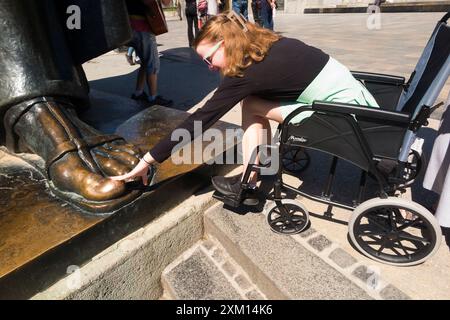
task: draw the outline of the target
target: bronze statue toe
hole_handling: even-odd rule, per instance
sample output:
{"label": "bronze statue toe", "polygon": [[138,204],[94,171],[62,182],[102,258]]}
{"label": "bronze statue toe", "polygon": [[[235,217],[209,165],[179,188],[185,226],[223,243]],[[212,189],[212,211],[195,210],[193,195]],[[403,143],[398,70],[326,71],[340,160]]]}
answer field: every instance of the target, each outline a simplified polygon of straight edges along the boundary
{"label": "bronze statue toe", "polygon": [[109,176],[123,175],[131,170],[139,161],[140,150],[134,146],[127,143],[120,137],[113,135],[103,135],[79,119],[74,112],[69,109],[67,104],[50,98],[41,98],[31,102],[13,107],[8,110],[5,123],[10,150],[17,152],[33,152],[42,157],[46,163],[46,175],[55,194],[90,211],[99,212],[105,212],[110,211],[130,202],[139,195],[140,191],[129,191],[124,182],[110,180]]}
{"label": "bronze statue toe", "polygon": [[95,157],[97,161],[97,163],[102,170],[106,176],[113,176],[122,175],[127,173],[131,171],[130,167],[117,160],[113,158],[111,158],[107,155],[100,154],[96,154]]}
{"label": "bronze statue toe", "polygon": [[91,172],[82,162],[75,153],[70,153],[54,163],[49,169],[49,178],[56,187],[65,192],[73,192],[89,200],[98,201],[102,201],[114,199],[120,197],[125,191],[125,185],[104,177],[102,175]]}

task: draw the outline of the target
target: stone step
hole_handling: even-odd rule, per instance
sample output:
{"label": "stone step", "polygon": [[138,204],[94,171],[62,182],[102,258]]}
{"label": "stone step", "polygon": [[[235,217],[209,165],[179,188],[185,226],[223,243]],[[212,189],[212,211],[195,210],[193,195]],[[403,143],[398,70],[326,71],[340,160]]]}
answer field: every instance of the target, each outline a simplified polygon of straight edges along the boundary
{"label": "stone step", "polygon": [[199,242],[180,256],[164,270],[161,277],[162,285],[164,292],[162,299],[171,300],[261,300],[266,298],[255,285],[251,283],[248,276],[226,252],[220,244],[212,239],[208,239]]}
{"label": "stone step", "polygon": [[376,271],[353,257],[322,234],[311,228],[297,235],[289,236],[277,234],[271,231],[263,213],[248,213],[244,215],[240,215],[225,209],[221,203],[217,203],[205,212],[205,233],[209,236],[216,237],[230,255],[250,277],[251,281],[270,299],[410,299],[403,292],[380,278]]}

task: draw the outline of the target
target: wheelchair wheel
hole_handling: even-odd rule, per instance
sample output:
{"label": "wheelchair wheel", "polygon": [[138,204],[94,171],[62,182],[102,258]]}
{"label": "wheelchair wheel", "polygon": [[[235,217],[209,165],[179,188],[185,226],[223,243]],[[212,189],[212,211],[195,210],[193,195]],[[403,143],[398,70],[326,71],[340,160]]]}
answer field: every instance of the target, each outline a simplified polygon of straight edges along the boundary
{"label": "wheelchair wheel", "polygon": [[416,179],[423,171],[422,169],[426,167],[426,158],[424,154],[419,154],[416,150],[411,150],[408,158],[408,162],[406,164],[403,176],[405,182],[399,186],[404,188],[412,185]]}
{"label": "wheelchair wheel", "polygon": [[429,211],[420,205],[411,201],[394,197],[390,197],[385,199],[377,198],[366,201],[355,209],[349,223],[349,234],[354,245],[366,256],[377,261],[396,266],[410,266],[420,264],[433,255],[438,249],[441,242],[441,229],[434,217]]}
{"label": "wheelchair wheel", "polygon": [[282,160],[283,164],[283,168],[286,172],[297,174],[305,170],[309,165],[310,161],[310,157],[303,147],[291,147],[284,152]]}
{"label": "wheelchair wheel", "polygon": [[305,207],[298,201],[290,199],[284,199],[277,203],[273,203],[266,209],[267,215],[267,221],[271,229],[275,232],[280,234],[289,235],[300,233],[302,231],[306,228],[309,222],[309,214]]}

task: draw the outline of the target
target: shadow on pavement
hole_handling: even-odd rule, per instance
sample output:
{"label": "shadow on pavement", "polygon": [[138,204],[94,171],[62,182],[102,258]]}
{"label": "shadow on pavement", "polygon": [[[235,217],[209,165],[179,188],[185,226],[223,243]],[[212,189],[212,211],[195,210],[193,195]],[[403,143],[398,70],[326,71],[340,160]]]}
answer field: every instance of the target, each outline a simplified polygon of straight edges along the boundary
{"label": "shadow on pavement", "polygon": [[[173,108],[184,111],[188,110],[203,100],[204,97],[218,86],[220,81],[220,77],[218,73],[209,71],[206,65],[191,48],[182,47],[166,50],[160,53],[160,72],[158,78],[158,93],[163,96],[174,101]],[[137,69],[133,72],[118,76],[91,81],[89,82],[91,89],[102,91],[123,96],[128,98],[134,92],[137,74]]]}

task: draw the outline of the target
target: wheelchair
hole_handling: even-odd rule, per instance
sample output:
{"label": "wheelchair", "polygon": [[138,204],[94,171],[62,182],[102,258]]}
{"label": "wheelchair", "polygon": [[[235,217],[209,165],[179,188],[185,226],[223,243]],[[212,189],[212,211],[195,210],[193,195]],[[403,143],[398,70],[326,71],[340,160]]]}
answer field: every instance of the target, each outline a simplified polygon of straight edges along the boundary
{"label": "wheelchair", "polygon": [[[405,82],[404,77],[364,72],[352,72],[353,76],[364,84],[380,105],[379,109],[350,104],[316,101],[310,106],[300,108],[292,112],[278,128],[278,142],[274,145],[259,146],[253,153],[251,160],[244,174],[241,192],[236,196],[226,196],[216,193],[212,196],[235,208],[243,204],[255,204],[254,196],[248,194],[248,181],[252,171],[259,173],[269,165],[254,162],[263,147],[278,151],[279,168],[273,176],[274,183],[269,194],[262,196],[267,203],[265,211],[270,228],[277,233],[290,235],[302,232],[309,224],[309,213],[303,204],[286,196],[288,192],[329,205],[323,217],[331,219],[330,207],[339,207],[353,211],[348,224],[348,231],[352,244],[364,255],[379,262],[397,266],[410,266],[422,263],[438,250],[442,237],[441,229],[435,218],[427,209],[415,202],[397,197],[411,185],[424,167],[420,143],[417,133],[422,126],[428,125],[427,120],[433,111],[442,104],[433,105],[450,74],[450,27],[446,23],[450,16],[450,11],[437,24],[409,80]],[[310,162],[308,150],[327,154],[333,158],[324,189],[320,195],[308,193],[283,182],[283,174],[294,175],[306,169]],[[355,199],[349,204],[334,200],[331,191],[335,177],[337,162],[343,160],[361,171]],[[377,190],[374,198],[363,199],[368,177],[373,180]],[[298,123],[290,122],[296,115],[307,111],[315,111],[312,115]]]}

